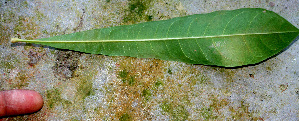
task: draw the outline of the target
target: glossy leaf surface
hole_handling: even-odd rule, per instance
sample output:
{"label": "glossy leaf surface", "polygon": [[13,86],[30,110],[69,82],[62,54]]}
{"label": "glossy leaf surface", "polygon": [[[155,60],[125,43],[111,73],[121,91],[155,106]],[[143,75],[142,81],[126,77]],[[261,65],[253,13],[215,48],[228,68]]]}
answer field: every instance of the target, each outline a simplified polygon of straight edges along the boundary
{"label": "glossy leaf surface", "polygon": [[258,8],[245,8],[243,9],[218,11],[206,14],[198,14],[166,20],[148,22],[131,25],[126,25],[107,28],[97,29],[69,34],[34,40],[30,40],[12,39],[12,42],[24,42],[40,44],[62,49],[66,49],[95,54],[100,54],[112,56],[127,56],[143,58],[155,58],[165,60],[178,61],[195,64],[213,65],[227,67],[232,67],[258,63],[276,54],[288,46],[299,34],[299,30],[279,15],[273,12]]}

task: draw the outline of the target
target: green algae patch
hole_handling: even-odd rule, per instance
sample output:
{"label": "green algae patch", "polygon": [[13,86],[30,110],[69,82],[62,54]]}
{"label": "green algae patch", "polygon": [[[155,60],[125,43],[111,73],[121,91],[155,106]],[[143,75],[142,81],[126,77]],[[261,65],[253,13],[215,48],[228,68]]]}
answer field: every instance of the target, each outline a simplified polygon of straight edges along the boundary
{"label": "green algae patch", "polygon": [[[113,112],[117,117],[111,119],[118,119],[126,114],[132,117],[132,119],[144,120],[149,114],[153,107],[158,103],[155,102],[162,102],[159,105],[164,115],[168,115],[173,120],[188,120],[190,115],[187,109],[191,104],[189,97],[191,92],[194,90],[195,85],[203,85],[211,83],[209,78],[202,74],[196,66],[186,65],[182,70],[184,71],[178,71],[175,69],[170,68],[166,68],[163,61],[155,59],[142,59],[126,57],[118,57],[120,61],[117,62],[118,71],[116,72],[118,81],[113,82],[114,88],[109,88],[109,92],[114,92],[106,94],[108,95],[113,94],[108,99],[110,103],[109,112]],[[131,86],[127,81],[130,77],[134,77],[135,82]],[[161,99],[152,98],[158,96],[158,95],[162,97]],[[169,70],[174,70],[170,75]],[[111,102],[116,102],[116,104]]]}
{"label": "green algae patch", "polygon": [[47,106],[51,109],[58,105],[58,104],[62,104],[64,107],[65,108],[69,107],[69,105],[70,107],[72,103],[69,101],[61,98],[61,93],[59,89],[58,88],[54,88],[54,89],[47,90],[46,93],[46,99],[47,97],[46,102],[45,100]]}
{"label": "green algae patch", "polygon": [[30,84],[27,82],[30,82],[30,77],[28,77],[28,76],[25,72],[22,72],[18,73],[16,78],[9,81],[13,82],[14,83],[10,86],[14,89],[23,89],[23,88],[28,86]]}
{"label": "green algae patch", "polygon": [[155,88],[157,88],[163,85],[163,82],[159,80],[157,80],[154,85]]}
{"label": "green algae patch", "polygon": [[179,104],[179,105],[166,100],[165,101],[164,100],[160,106],[161,110],[162,108],[162,111],[166,113],[172,117],[172,120],[188,120],[189,115],[190,115],[188,111],[186,110],[184,106]]}
{"label": "green algae patch", "polygon": [[235,69],[228,69],[224,68],[212,67],[213,70],[221,76],[226,78],[224,78],[225,80],[224,81],[228,83],[233,83],[235,81],[234,78],[236,75],[237,70]]}
{"label": "green algae patch", "polygon": [[132,119],[132,118],[129,114],[125,113],[124,114],[123,113],[119,119],[121,121],[131,121]]}
{"label": "green algae patch", "polygon": [[[12,60],[11,56],[9,55],[4,59],[0,59],[0,65],[6,69],[7,70],[14,69],[15,67],[15,63],[19,63],[20,62],[16,59]],[[11,61],[6,61],[6,60],[10,60]]]}
{"label": "green algae patch", "polygon": [[[202,103],[203,106],[201,108],[195,109],[195,113],[201,115],[199,116],[203,117],[198,120],[224,120],[224,118],[228,120],[245,120],[249,119],[252,120],[256,120],[263,119],[260,117],[255,115],[256,112],[252,111],[253,112],[249,111],[249,105],[243,100],[240,101],[240,106],[234,107],[231,105],[229,100],[225,98],[220,98],[219,96],[215,95],[211,94],[213,95],[208,95],[207,101],[208,100],[210,104],[208,105],[204,105],[206,104]],[[223,112],[222,112],[224,108],[228,108],[230,114],[231,115],[227,117],[223,117]]]}
{"label": "green algae patch", "polygon": [[129,72],[127,70],[123,70],[121,71],[120,71],[118,75],[121,80],[123,83],[128,85],[133,86],[135,82],[135,76],[133,75],[129,75]]}
{"label": "green algae patch", "polygon": [[128,119],[124,117],[129,116],[131,120],[146,120],[150,115],[149,111],[152,110],[152,96],[155,96],[155,86],[156,80],[162,80],[164,72],[164,66],[163,61],[155,59],[139,59],[127,57],[117,57],[121,59],[116,63],[117,67],[117,80],[112,80],[110,87],[107,87],[108,90],[106,95],[108,95],[107,101],[109,102],[109,107],[108,112],[116,115],[111,117],[111,119],[117,119],[119,120]]}
{"label": "green algae patch", "polygon": [[168,74],[172,74],[172,73],[171,69],[168,69],[167,73],[168,71]]}
{"label": "green algae patch", "polygon": [[202,115],[202,117],[206,120],[213,120],[217,119],[218,116],[213,113],[213,108],[209,107],[203,107],[202,109],[201,107],[201,111],[200,115]]}
{"label": "green algae patch", "polygon": [[[73,77],[69,80],[72,84],[76,85],[76,93],[75,97],[77,101],[84,101],[86,98],[95,94],[95,89],[93,86],[93,81],[94,77],[98,72],[97,67],[98,67],[103,64],[102,63],[101,60],[101,56],[97,55],[93,55],[83,54],[81,57],[81,55],[76,58],[78,61],[76,65],[76,68],[73,73]],[[88,61],[82,62],[78,60],[81,60],[83,58]],[[94,66],[89,66],[91,65],[96,65]]]}
{"label": "green algae patch", "polygon": [[[158,81],[156,82],[159,88],[158,89],[155,95],[161,95],[162,100],[159,106],[162,110],[162,114],[168,116],[173,120],[189,120],[191,119],[190,115],[194,113],[192,107],[194,105],[192,102],[192,98],[195,98],[195,96],[199,96],[201,95],[196,95],[197,93],[201,94],[200,90],[197,90],[202,87],[207,86],[211,83],[209,78],[201,72],[202,68],[199,67],[194,65],[187,65],[183,64],[178,66],[181,68],[175,68],[174,69],[172,65],[167,65],[168,68],[165,68],[165,77],[163,83],[162,81]],[[170,75],[169,70],[172,70]],[[189,112],[189,110],[191,111],[193,112]]]}
{"label": "green algae patch", "polygon": [[[31,18],[23,16],[19,16],[19,20],[18,18],[17,23],[15,27],[14,28],[14,35],[19,35],[17,36],[22,38],[29,39],[35,39],[42,35],[41,30],[40,32],[40,27],[35,23],[33,19],[35,18]],[[27,31],[24,31],[25,30]]]}
{"label": "green algae patch", "polygon": [[151,0],[132,0],[127,4],[129,4],[128,8],[125,10],[126,14],[124,16],[124,20],[123,18],[124,23],[128,23],[133,24],[139,22],[141,20],[147,21],[151,21],[152,19],[152,15],[146,15],[146,11],[152,6],[151,2],[153,1]]}
{"label": "green algae patch", "polygon": [[141,96],[142,94],[142,96],[145,100],[149,100],[152,95],[151,91],[148,89],[144,89],[142,92]]}
{"label": "green algae patch", "polygon": [[249,105],[243,100],[240,101],[241,106],[236,109],[232,107],[229,107],[229,111],[231,111],[231,116],[232,116],[231,118],[235,120],[241,120],[248,119],[256,121],[259,120],[264,119],[261,116],[257,115],[254,114],[257,112],[253,111],[249,111]]}
{"label": "green algae patch", "polygon": [[93,85],[92,81],[83,79],[78,79],[80,80],[76,83],[78,84],[77,89],[76,95],[79,97],[81,97],[82,101],[83,100],[87,97],[95,94],[94,90],[92,86]]}
{"label": "green algae patch", "polygon": [[218,116],[219,110],[223,108],[229,104],[229,102],[224,99],[219,100],[218,97],[214,96],[215,95],[210,95],[208,99],[209,100],[213,102],[209,105],[209,106],[201,108],[200,111],[200,113],[204,119],[205,120],[214,120],[218,118]]}

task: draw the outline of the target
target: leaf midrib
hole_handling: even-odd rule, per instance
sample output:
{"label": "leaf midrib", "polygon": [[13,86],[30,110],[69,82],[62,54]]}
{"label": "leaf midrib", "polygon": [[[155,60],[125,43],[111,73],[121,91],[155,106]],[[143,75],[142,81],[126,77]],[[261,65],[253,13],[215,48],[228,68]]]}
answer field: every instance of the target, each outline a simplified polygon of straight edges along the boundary
{"label": "leaf midrib", "polygon": [[169,38],[165,38],[147,39],[137,39],[119,40],[85,40],[67,41],[68,40],[64,41],[49,40],[51,41],[45,40],[29,40],[17,39],[17,41],[24,42],[35,42],[52,43],[87,43],[92,42],[90,43],[99,42],[125,42],[148,41],[153,41],[170,40],[174,40],[191,39],[196,39],[213,38],[229,37],[238,36],[243,36],[260,35],[264,35],[287,33],[295,33],[299,32],[299,31],[283,31],[285,32],[280,32],[262,33],[255,33],[239,34],[223,35],[205,36],[187,37],[183,37]]}

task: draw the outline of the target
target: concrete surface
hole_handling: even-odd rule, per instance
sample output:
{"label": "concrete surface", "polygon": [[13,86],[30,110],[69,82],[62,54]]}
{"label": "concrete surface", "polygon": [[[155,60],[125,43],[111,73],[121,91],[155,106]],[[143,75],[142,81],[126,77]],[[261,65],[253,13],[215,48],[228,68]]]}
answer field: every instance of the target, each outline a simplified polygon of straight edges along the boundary
{"label": "concrete surface", "polygon": [[24,39],[35,39],[99,28],[143,22],[161,20],[193,14],[206,13],[219,10],[235,9],[249,7],[259,7],[274,11],[282,16],[299,28],[299,0],[242,0],[238,1],[230,0],[213,0],[209,1],[199,0],[157,0],[153,1],[145,0],[71,0],[0,0],[0,86],[0,90],[17,89],[30,89],[38,91],[43,97],[45,101],[43,109],[34,114],[7,118],[3,120],[131,120],[287,120],[291,121],[299,120],[299,42],[295,41],[289,48],[276,56],[256,65],[233,69],[215,67],[199,65],[192,65],[179,62],[150,59],[142,59],[127,57],[111,57],[100,55],[94,55],[63,50],[57,50],[53,48],[39,45],[19,43],[15,44],[10,43],[10,37],[18,37]]}

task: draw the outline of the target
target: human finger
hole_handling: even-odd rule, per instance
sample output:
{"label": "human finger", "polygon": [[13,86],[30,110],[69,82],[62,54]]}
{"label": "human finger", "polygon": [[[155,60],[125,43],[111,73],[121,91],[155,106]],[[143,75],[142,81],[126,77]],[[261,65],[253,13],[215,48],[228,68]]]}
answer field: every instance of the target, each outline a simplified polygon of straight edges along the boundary
{"label": "human finger", "polygon": [[41,109],[43,105],[43,101],[42,97],[38,92],[31,90],[9,90],[7,91],[1,91],[0,94],[0,117],[18,115],[27,114],[35,112]]}

